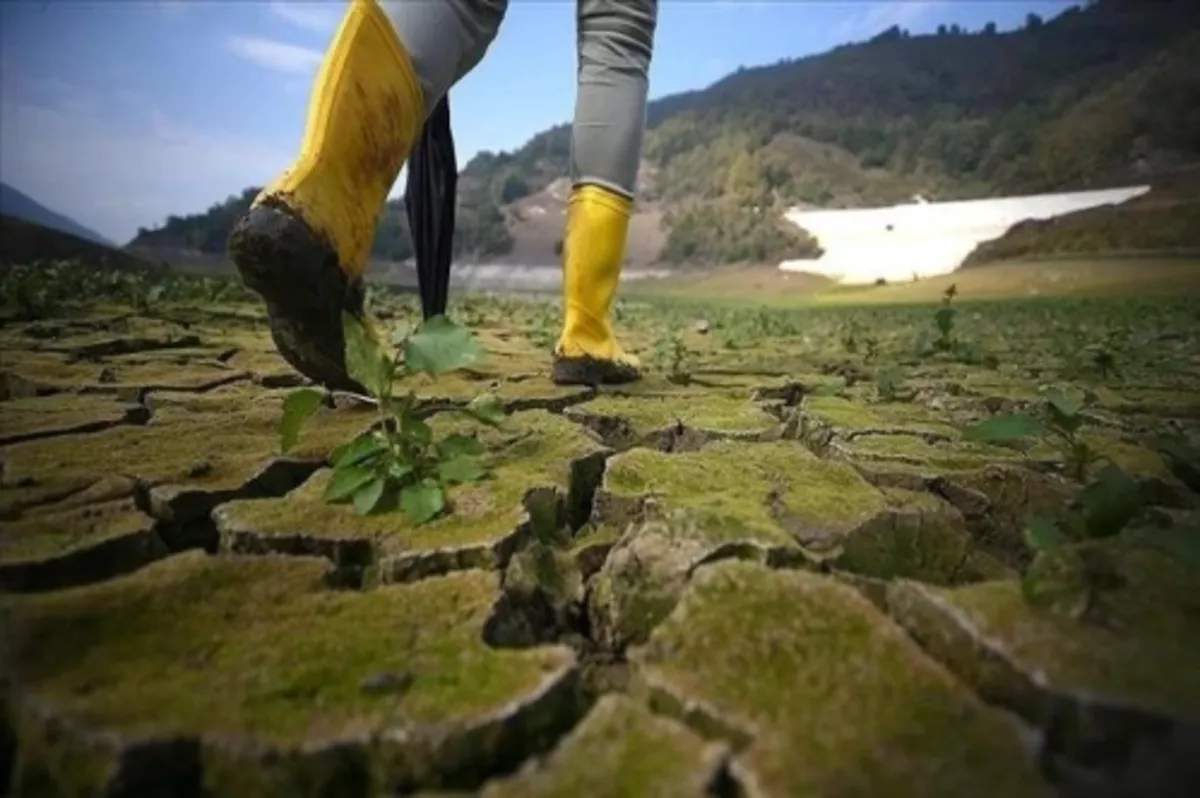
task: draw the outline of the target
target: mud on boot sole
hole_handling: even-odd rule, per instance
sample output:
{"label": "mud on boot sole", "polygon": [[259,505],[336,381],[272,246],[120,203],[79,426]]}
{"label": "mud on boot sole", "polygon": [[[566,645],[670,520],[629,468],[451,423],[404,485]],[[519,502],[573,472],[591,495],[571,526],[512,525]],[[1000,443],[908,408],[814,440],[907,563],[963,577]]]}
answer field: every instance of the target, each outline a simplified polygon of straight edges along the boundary
{"label": "mud on boot sole", "polygon": [[629,364],[595,358],[589,356],[575,357],[555,356],[551,378],[556,385],[585,385],[590,386],[624,384],[636,381],[642,376],[640,370]]}
{"label": "mud on boot sole", "polygon": [[362,319],[364,294],[361,280],[350,281],[340,267],[333,248],[301,219],[283,208],[262,205],[253,208],[236,224],[229,238],[228,250],[244,283],[264,299],[274,342],[283,358],[301,374],[331,389],[363,392],[363,387],[346,373],[341,315],[344,310]]}

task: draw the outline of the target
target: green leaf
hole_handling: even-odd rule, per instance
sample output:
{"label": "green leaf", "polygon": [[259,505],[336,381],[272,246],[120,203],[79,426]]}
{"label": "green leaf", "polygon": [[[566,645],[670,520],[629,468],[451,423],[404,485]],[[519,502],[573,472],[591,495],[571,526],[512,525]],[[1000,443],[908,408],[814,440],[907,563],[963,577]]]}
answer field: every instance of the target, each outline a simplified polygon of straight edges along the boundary
{"label": "green leaf", "polygon": [[283,413],[280,425],[280,442],[282,451],[286,452],[292,449],[298,441],[300,430],[304,422],[320,408],[323,398],[322,392],[316,389],[304,388],[293,392],[287,396],[283,403]]}
{"label": "green leaf", "polygon": [[337,448],[331,455],[330,460],[335,467],[343,467],[353,465],[361,465],[385,453],[388,449],[388,444],[381,436],[374,432],[368,432],[359,436],[347,444]]}
{"label": "green leaf", "polygon": [[935,322],[940,332],[945,333],[949,333],[953,327],[953,320],[957,312],[955,308],[948,306],[943,306],[936,311],[935,316]]}
{"label": "green leaf", "polygon": [[418,332],[407,339],[404,345],[405,366],[411,371],[422,372],[435,376],[469,366],[481,358],[484,352],[469,330],[456,325],[445,316],[439,315],[426,320]]}
{"label": "green leaf", "polygon": [[503,402],[496,394],[489,392],[476,397],[464,408],[463,412],[480,422],[495,427],[500,426],[506,417]]}
{"label": "green leaf", "polygon": [[346,363],[349,376],[364,386],[373,396],[378,397],[389,394],[393,375],[391,360],[379,344],[370,337],[362,323],[351,314],[343,312],[342,316]]}
{"label": "green leaf", "polygon": [[391,340],[394,346],[401,347],[411,332],[411,328],[406,322],[400,321],[395,324],[391,331]]}
{"label": "green leaf", "polygon": [[1002,443],[1015,441],[1040,435],[1044,429],[1043,424],[1036,418],[1024,412],[993,417],[964,429],[963,436],[965,440],[983,443]]}
{"label": "green leaf", "polygon": [[1109,464],[1098,473],[1096,479],[1085,487],[1079,498],[1084,524],[1084,531],[1090,538],[1106,538],[1120,533],[1142,510],[1144,503],[1141,489],[1138,483],[1117,466]]}
{"label": "green leaf", "polygon": [[1078,620],[1084,616],[1091,605],[1094,594],[1085,563],[1073,547],[1058,547],[1045,551],[1039,552],[1021,580],[1022,595],[1030,606]]}
{"label": "green leaf", "polygon": [[421,525],[431,520],[441,513],[445,506],[445,494],[443,488],[435,481],[427,479],[418,484],[409,486],[403,489],[400,500],[401,509],[405,516],[415,525]]}
{"label": "green leaf", "polygon": [[462,455],[476,456],[482,454],[485,450],[484,444],[475,437],[456,433],[447,436],[437,443],[438,454],[445,459],[450,459]]}
{"label": "green leaf", "polygon": [[424,421],[414,416],[408,415],[402,422],[401,430],[404,437],[422,444],[428,444],[432,438],[432,430]]}
{"label": "green leaf", "polygon": [[1044,396],[1049,405],[1054,422],[1068,432],[1074,432],[1082,423],[1079,413],[1084,404],[1082,398],[1077,399],[1068,396],[1060,389],[1051,387],[1044,392]]}
{"label": "green leaf", "polygon": [[443,482],[453,484],[474,482],[483,478],[486,474],[486,469],[475,459],[467,455],[461,455],[450,459],[441,461],[438,465],[439,477]]}
{"label": "green leaf", "polygon": [[388,466],[388,475],[401,483],[414,473],[415,469],[411,463],[400,461],[394,461]]}
{"label": "green leaf", "polygon": [[367,483],[359,487],[353,495],[353,503],[356,513],[364,516],[370,514],[379,504],[384,495],[387,484],[387,480],[383,477],[376,476]]}
{"label": "green leaf", "polygon": [[1064,535],[1053,520],[1044,518],[1031,518],[1026,521],[1023,534],[1026,545],[1035,552],[1049,550],[1065,544],[1069,542],[1068,538]]}
{"label": "green leaf", "polygon": [[339,468],[335,468],[324,490],[324,500],[330,503],[341,503],[347,501],[362,487],[375,478],[375,471],[371,469],[357,466],[348,466]]}

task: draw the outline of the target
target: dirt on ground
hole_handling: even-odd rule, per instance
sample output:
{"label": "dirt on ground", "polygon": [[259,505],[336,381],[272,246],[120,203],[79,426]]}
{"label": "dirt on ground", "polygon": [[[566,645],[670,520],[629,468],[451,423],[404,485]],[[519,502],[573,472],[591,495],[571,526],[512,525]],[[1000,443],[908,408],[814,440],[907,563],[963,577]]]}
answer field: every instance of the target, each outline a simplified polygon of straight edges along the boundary
{"label": "dirt on ground", "polygon": [[[376,422],[373,408],[351,397],[331,396],[285,455],[279,434],[284,402],[304,382],[274,352],[261,309],[252,303],[203,301],[172,290],[140,305],[22,306],[0,325],[0,781],[12,796],[776,796],[1182,796],[1196,782],[1200,748],[1200,579],[1196,559],[1200,424],[1200,317],[1190,300],[1070,300],[797,310],[619,302],[616,329],[648,367],[642,382],[612,388],[555,387],[547,376],[560,313],[554,305],[513,297],[463,297],[450,316],[475,332],[488,358],[454,374],[402,378],[433,426],[484,391],[504,402],[504,425],[478,432],[489,477],[449,489],[447,513],[418,527],[397,511],[365,515],[325,500],[332,453]],[[1017,414],[1044,417],[1054,388],[1078,403],[1069,440],[1046,434],[1018,445],[978,439],[973,424]],[[1136,513],[1109,506],[1092,518],[1123,518],[1119,529],[1071,525],[1095,500],[1111,465],[1138,488]],[[373,308],[385,324],[413,317],[413,300],[376,291]],[[1050,546],[1046,522],[1072,540]]]}

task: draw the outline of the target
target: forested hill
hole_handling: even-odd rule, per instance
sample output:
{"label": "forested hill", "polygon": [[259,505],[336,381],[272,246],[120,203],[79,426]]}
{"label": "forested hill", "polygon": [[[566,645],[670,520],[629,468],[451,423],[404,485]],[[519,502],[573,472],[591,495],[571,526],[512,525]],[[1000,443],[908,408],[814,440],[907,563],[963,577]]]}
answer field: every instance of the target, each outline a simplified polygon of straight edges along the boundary
{"label": "forested hill", "polygon": [[[973,33],[952,28],[917,37],[895,27],[866,42],[842,46],[824,54],[737,71],[703,90],[663,98],[650,104],[641,206],[663,216],[662,260],[688,263],[773,260],[813,253],[813,243],[779,223],[779,211],[792,204],[845,207],[905,200],[916,192],[935,199],[1095,187],[1142,179],[1156,171],[1200,160],[1200,72],[1194,65],[1200,46],[1200,4],[1189,0],[1097,0],[1047,20],[1031,15],[1022,30],[1000,33],[991,25]],[[533,206],[554,204],[547,188],[566,173],[570,129],[565,124],[538,134],[515,153],[480,153],[467,164],[460,180],[459,255],[498,260],[520,245]],[[141,232],[134,244],[161,246],[183,241],[203,250],[218,252],[234,215],[250,193],[197,216],[171,220],[163,230]],[[374,251],[380,258],[405,259],[411,251],[400,205],[389,206]]]}

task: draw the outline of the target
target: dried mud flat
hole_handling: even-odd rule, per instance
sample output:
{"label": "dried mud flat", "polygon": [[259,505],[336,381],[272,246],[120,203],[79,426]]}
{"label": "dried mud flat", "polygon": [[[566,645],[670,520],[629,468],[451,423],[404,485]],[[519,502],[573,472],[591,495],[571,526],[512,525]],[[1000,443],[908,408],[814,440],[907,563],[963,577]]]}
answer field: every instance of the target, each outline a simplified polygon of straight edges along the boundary
{"label": "dried mud flat", "polygon": [[[1027,606],[1019,581],[1031,558],[1021,536],[1025,516],[1058,514],[1080,491],[1052,449],[1021,452],[964,441],[962,425],[1036,402],[1039,383],[1087,391],[1087,438],[1140,482],[1153,500],[1137,527],[1195,526],[1197,472],[1146,443],[1164,432],[1194,443],[1200,433],[1200,321],[1187,303],[992,307],[960,314],[997,360],[988,367],[902,354],[931,310],[801,313],[714,310],[697,329],[697,312],[622,308],[621,323],[636,350],[672,329],[687,353],[674,381],[655,375],[624,389],[562,389],[548,383],[545,338],[553,310],[496,298],[463,302],[453,313],[476,329],[491,357],[472,372],[417,385],[421,397],[445,403],[495,389],[510,412],[504,429],[487,432],[489,480],[451,491],[452,514],[414,529],[398,513],[365,517],[321,501],[329,451],[368,427],[374,416],[345,402],[319,412],[293,452],[279,454],[281,399],[300,381],[274,353],[258,311],[164,308],[152,315],[102,313],[0,326],[0,525],[0,718],[0,780],[14,796],[804,796],[1179,796],[1200,777],[1200,579],[1175,559],[1116,537],[1103,543],[1113,576],[1102,597],[1102,620],[1075,620]],[[1067,368],[1067,352],[1112,329],[1120,331],[1121,378],[1090,378]],[[889,360],[904,365],[904,389],[885,401],[872,376]],[[876,330],[871,359],[848,342]]]}

